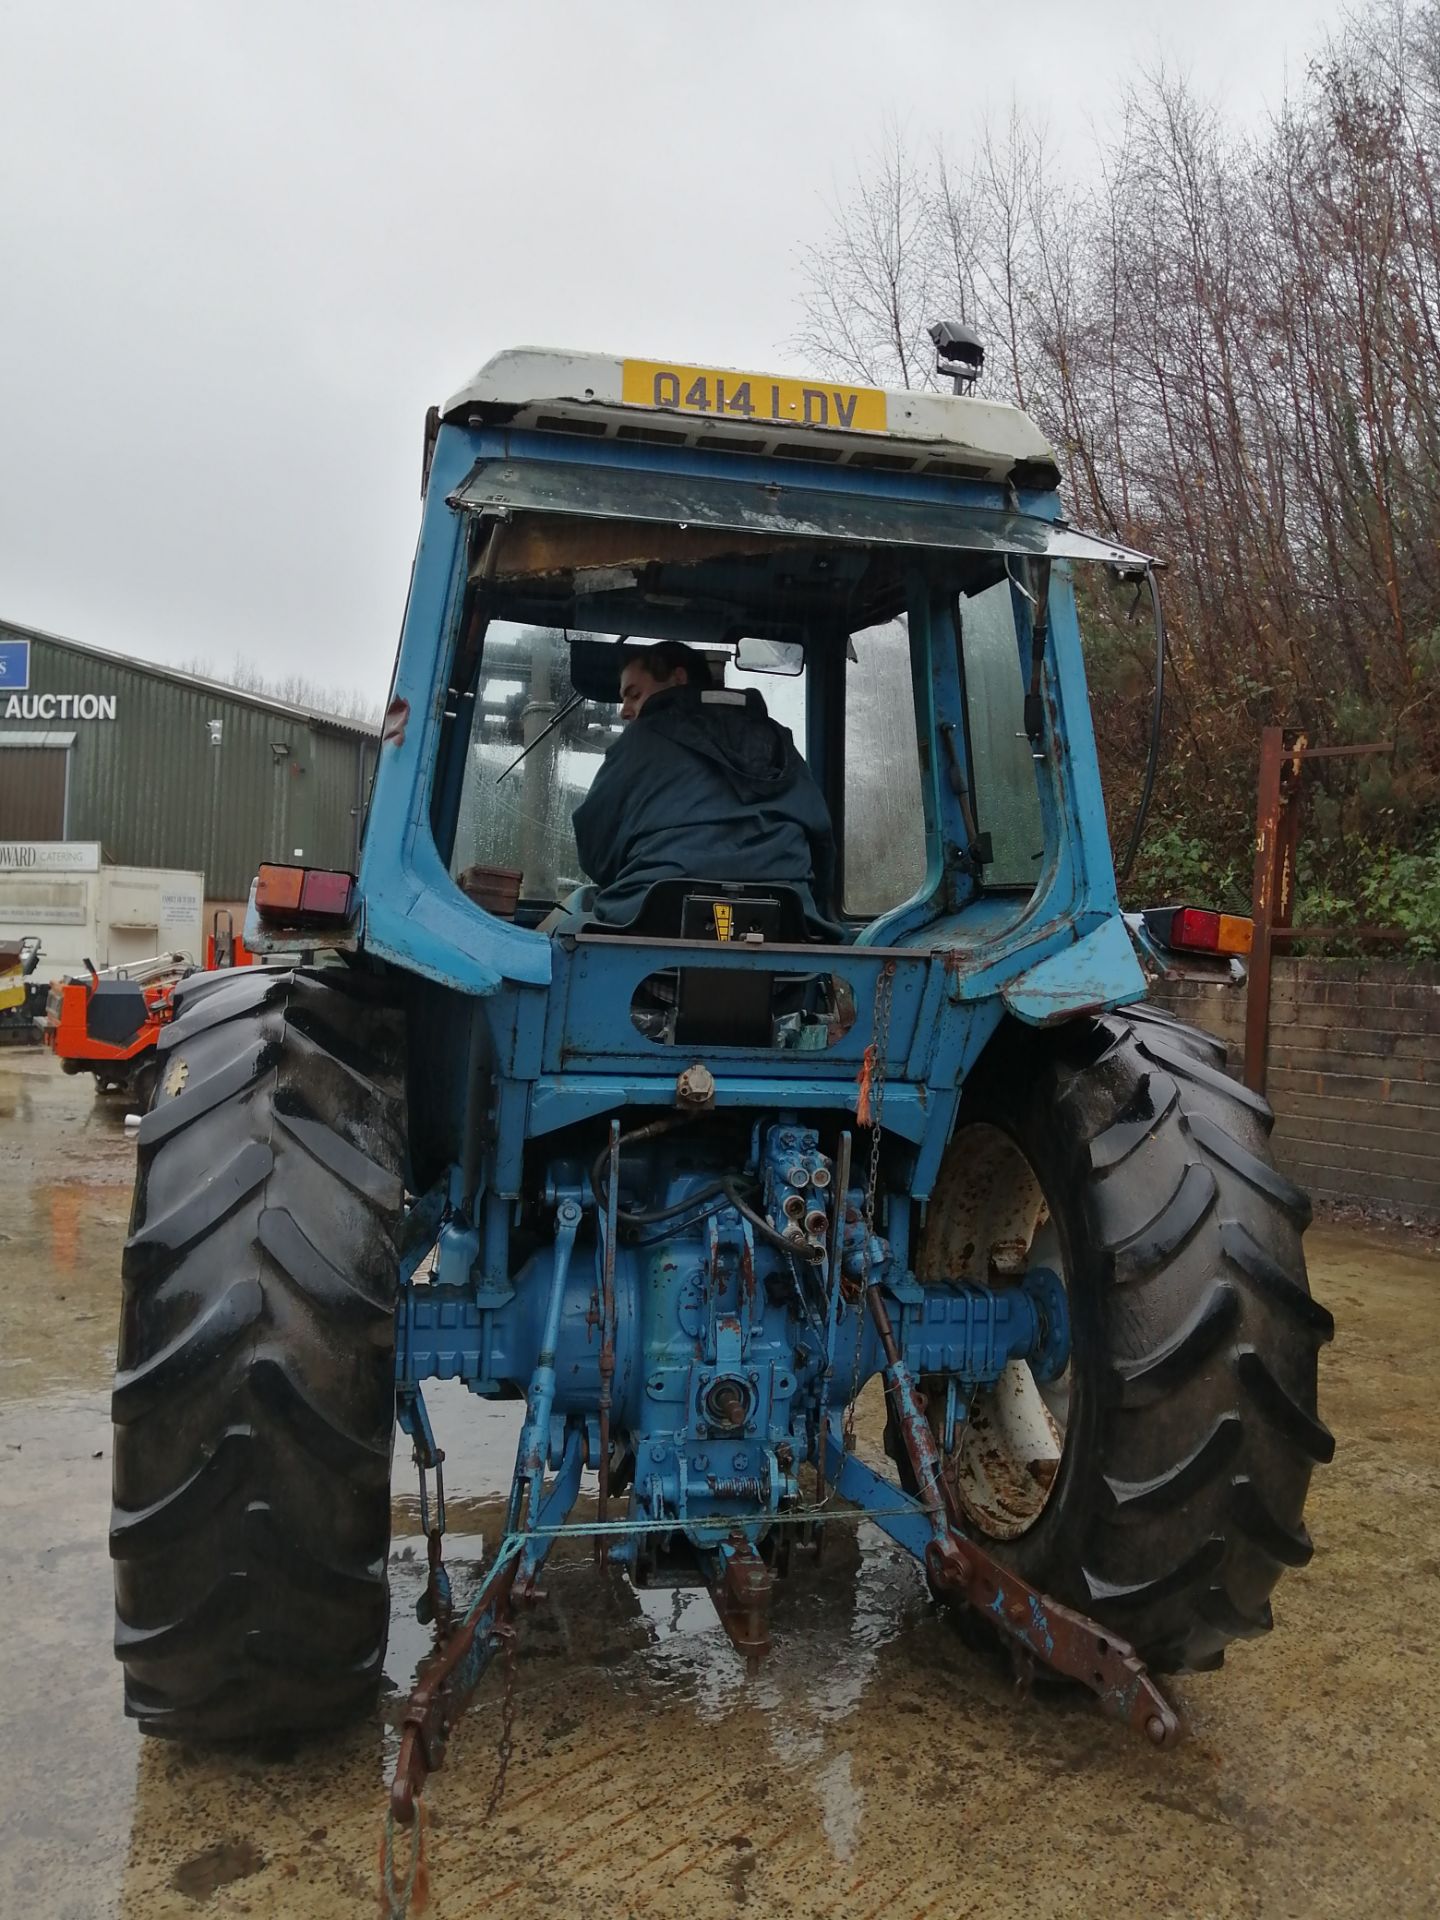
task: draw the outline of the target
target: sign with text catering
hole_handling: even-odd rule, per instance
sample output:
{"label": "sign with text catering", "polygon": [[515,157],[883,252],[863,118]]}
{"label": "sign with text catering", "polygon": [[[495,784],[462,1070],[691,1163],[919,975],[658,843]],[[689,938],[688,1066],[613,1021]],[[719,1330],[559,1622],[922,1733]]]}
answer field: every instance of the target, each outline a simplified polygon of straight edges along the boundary
{"label": "sign with text catering", "polygon": [[101,844],[90,842],[0,841],[0,872],[46,874],[95,872],[100,869]]}

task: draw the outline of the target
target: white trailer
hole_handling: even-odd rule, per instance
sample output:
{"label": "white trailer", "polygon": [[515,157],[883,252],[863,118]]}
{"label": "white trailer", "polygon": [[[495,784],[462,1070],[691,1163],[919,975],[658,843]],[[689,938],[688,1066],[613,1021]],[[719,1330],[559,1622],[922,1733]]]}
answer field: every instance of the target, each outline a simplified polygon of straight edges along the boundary
{"label": "white trailer", "polygon": [[100,969],[126,966],[165,953],[182,953],[199,965],[204,961],[204,874],[197,872],[107,865],[99,843],[11,841],[0,838],[0,940],[38,936],[42,949],[32,980],[45,983],[80,971],[87,959]]}

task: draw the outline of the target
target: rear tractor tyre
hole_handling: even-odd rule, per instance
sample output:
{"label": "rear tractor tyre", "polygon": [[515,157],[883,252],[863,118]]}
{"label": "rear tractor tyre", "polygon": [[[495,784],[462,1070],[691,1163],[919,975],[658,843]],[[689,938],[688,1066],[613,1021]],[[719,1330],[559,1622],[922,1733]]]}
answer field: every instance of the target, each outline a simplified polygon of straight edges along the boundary
{"label": "rear tractor tyre", "polygon": [[159,1080],[161,1065],[158,1052],[142,1063],[132,1074],[129,1085],[130,1094],[135,1107],[142,1116],[152,1105]]}
{"label": "rear tractor tyre", "polygon": [[1311,1297],[1300,1240],[1311,1213],[1305,1195],[1274,1168],[1267,1141],[1273,1119],[1265,1101],[1225,1075],[1222,1045],[1148,1008],[1133,1008],[1052,1031],[1004,1028],[968,1085],[918,1249],[919,1278],[966,1274],[985,1282],[1047,1265],[1065,1281],[1071,1325],[1071,1358],[1061,1378],[1038,1383],[1016,1362],[992,1393],[979,1395],[947,1468],[971,1528],[1027,1580],[1112,1628],[1160,1672],[1218,1667],[1228,1642],[1270,1629],[1270,1593],[1284,1569],[1304,1565],[1313,1551],[1301,1517],[1313,1467],[1332,1458],[1333,1439],[1316,1414],[1317,1348],[1334,1333],[1331,1315]]}
{"label": "rear tractor tyre", "polygon": [[378,1688],[387,1640],[390,1464],[394,1421],[394,1312],[404,1124],[402,1023],[373,978],[329,968],[208,975],[178,990],[175,1017],[160,1036],[159,1090],[139,1129],[136,1190],[123,1263],[123,1305],[113,1406],[116,1651],[124,1666],[126,1710],[149,1732],[215,1740],[326,1727],[365,1711]]}

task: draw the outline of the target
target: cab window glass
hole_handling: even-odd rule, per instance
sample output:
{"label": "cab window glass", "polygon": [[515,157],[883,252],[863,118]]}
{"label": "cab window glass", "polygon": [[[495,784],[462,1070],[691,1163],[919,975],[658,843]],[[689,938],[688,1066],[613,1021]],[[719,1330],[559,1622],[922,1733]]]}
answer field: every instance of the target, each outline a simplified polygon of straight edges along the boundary
{"label": "cab window glass", "polygon": [[[615,637],[493,619],[485,635],[451,861],[451,876],[459,879],[477,866],[520,873],[519,897],[534,904],[557,903],[590,878],[580,870],[572,817],[588,790],[603,757],[623,730],[618,704],[578,697],[570,673],[570,641],[595,639],[613,645]],[[705,650],[714,677],[727,688],[757,688],[773,718],[791,730],[798,752],[805,754],[807,675],[741,671],[718,650]]]}
{"label": "cab window glass", "polygon": [[844,912],[851,917],[872,919],[909,900],[924,882],[927,865],[921,778],[907,620],[902,616],[852,635],[846,678],[844,747],[845,789],[844,850]]}
{"label": "cab window glass", "polygon": [[569,671],[569,638],[563,630],[492,619],[485,635],[451,864],[456,878],[475,865],[519,871],[521,898],[554,903],[582,882],[574,844],[572,814],[586,794],[606,749],[621,731],[618,705],[576,698]]}
{"label": "cab window glass", "polygon": [[985,872],[986,886],[1033,888],[1039,876],[1044,837],[1035,763],[1023,723],[1024,684],[1009,579],[959,602],[967,719],[977,828],[991,835],[994,859]]}
{"label": "cab window glass", "polygon": [[791,733],[796,750],[802,759],[807,758],[808,673],[803,669],[797,674],[743,670],[732,662],[725,663],[723,684],[727,689],[754,688],[763,698],[768,714]]}

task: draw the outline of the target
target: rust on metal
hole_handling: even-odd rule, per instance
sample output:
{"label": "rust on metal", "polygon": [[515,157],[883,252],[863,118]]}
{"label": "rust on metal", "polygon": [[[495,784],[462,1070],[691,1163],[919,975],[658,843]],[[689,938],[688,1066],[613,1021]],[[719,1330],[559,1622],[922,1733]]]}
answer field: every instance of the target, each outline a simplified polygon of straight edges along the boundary
{"label": "rust on metal", "polygon": [[725,1378],[715,1384],[706,1396],[706,1409],[715,1425],[738,1429],[744,1426],[749,1409],[748,1403],[735,1380]]}
{"label": "rust on metal", "polygon": [[709,1557],[709,1587],[718,1617],[732,1643],[753,1665],[770,1652],[769,1608],[774,1576],[739,1529],[731,1534],[726,1553]]}
{"label": "rust on metal", "polygon": [[1251,911],[1253,934],[1248,966],[1243,1083],[1254,1092],[1265,1094],[1267,1078],[1273,949],[1299,941],[1325,943],[1338,938],[1401,943],[1407,937],[1402,929],[1371,926],[1348,928],[1294,925],[1295,885],[1304,763],[1315,759],[1364,757],[1395,752],[1395,742],[1376,742],[1347,746],[1311,746],[1306,735],[1275,726],[1262,728],[1257,794],[1255,849]]}
{"label": "rust on metal", "polygon": [[979,1613],[1036,1662],[1077,1681],[1097,1695],[1103,1712],[1140,1732],[1157,1747],[1172,1747],[1182,1734],[1180,1720],[1128,1642],[1088,1618],[1045,1595],[995,1559],[964,1531],[957,1493],[947,1477],[924,1407],[901,1357],[878,1284],[868,1288],[869,1308],[887,1358],[886,1382],[921,1501],[935,1531],[926,1551],[926,1565],[935,1590]]}
{"label": "rust on metal", "polygon": [[1083,1615],[1035,1589],[971,1541],[951,1533],[932,1541],[926,1551],[927,1572],[936,1591],[959,1601],[991,1621],[1037,1663],[1078,1681],[1094,1693],[1107,1716],[1130,1726],[1160,1748],[1174,1747],[1181,1735],[1181,1722],[1130,1644]]}
{"label": "rust on metal", "polygon": [[1396,741],[1381,741],[1352,745],[1312,746],[1302,743],[1286,756],[1294,760],[1369,756],[1380,754],[1394,754],[1397,746]]}
{"label": "rust on metal", "polygon": [[391,1810],[397,1823],[409,1827],[415,1818],[418,1800],[429,1774],[443,1765],[447,1739],[485,1667],[485,1654],[475,1657],[477,1640],[490,1637],[508,1623],[508,1607],[519,1562],[512,1560],[499,1574],[491,1604],[441,1640],[421,1664],[400,1727],[400,1744],[391,1789]]}
{"label": "rust on metal", "polygon": [[443,1563],[441,1528],[437,1525],[430,1528],[427,1534],[427,1584],[425,1597],[428,1614],[442,1636],[450,1629],[453,1613],[453,1603],[448,1574]]}
{"label": "rust on metal", "polygon": [[939,1531],[946,1522],[958,1526],[960,1515],[955,1497],[944,1478],[942,1464],[922,1401],[903,1362],[878,1283],[872,1282],[867,1289],[867,1303],[887,1360],[885,1372],[886,1385],[916,1481],[917,1495]]}
{"label": "rust on metal", "polygon": [[1064,1004],[1047,1013],[1037,1024],[1044,1028],[1054,1027],[1098,1015],[1106,1010],[1108,1003],[1104,998],[1076,1005]]}
{"label": "rust on metal", "polygon": [[1257,795],[1257,817],[1252,895],[1253,936],[1248,966],[1244,1078],[1248,1088],[1263,1093],[1266,1081],[1273,930],[1279,916],[1278,905],[1283,888],[1282,875],[1284,837],[1282,833],[1284,748],[1283,729],[1267,726],[1262,733]]}

